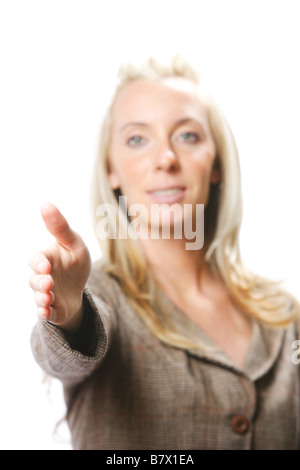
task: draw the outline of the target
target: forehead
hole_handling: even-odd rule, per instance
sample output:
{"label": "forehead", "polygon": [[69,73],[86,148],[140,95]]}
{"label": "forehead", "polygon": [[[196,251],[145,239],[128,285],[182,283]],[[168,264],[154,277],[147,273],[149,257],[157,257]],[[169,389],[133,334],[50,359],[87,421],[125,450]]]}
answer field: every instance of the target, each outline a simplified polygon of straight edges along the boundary
{"label": "forehead", "polygon": [[199,88],[197,85],[186,79],[178,77],[171,77],[156,81],[140,79],[128,84],[122,89],[117,94],[113,109],[113,124],[118,127],[123,125],[130,121],[137,121],[150,122],[160,120],[175,120],[187,117],[201,119],[204,124],[207,120],[206,109],[204,101],[200,96]]}

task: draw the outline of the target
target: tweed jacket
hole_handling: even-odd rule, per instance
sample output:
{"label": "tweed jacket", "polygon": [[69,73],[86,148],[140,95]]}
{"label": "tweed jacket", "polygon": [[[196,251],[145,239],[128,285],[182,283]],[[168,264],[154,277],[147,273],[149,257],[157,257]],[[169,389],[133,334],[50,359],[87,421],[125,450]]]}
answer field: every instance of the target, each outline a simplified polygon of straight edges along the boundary
{"label": "tweed jacket", "polygon": [[165,345],[154,337],[137,315],[115,279],[104,273],[101,260],[95,263],[84,294],[85,306],[85,319],[79,333],[72,336],[48,322],[39,320],[32,332],[31,341],[34,357],[43,370],[60,380],[63,384],[67,410],[67,420],[71,432],[73,449],[78,450],[169,450],[226,449],[230,450],[251,449],[300,449],[299,417],[300,413],[299,365],[292,362],[293,342],[298,339],[296,325],[292,324],[286,329],[276,329],[254,322],[252,340],[243,366],[239,367],[228,358],[224,352],[165,295],[161,292],[162,305],[180,330],[190,339],[212,347],[209,351],[194,348],[187,351]]}

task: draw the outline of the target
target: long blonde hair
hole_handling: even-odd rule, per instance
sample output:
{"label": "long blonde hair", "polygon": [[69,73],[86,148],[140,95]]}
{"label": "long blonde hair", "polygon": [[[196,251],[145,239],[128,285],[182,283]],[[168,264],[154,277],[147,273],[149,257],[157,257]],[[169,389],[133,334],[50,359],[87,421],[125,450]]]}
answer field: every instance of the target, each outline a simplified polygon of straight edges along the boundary
{"label": "long blonde hair", "polygon": [[[233,301],[242,311],[262,322],[271,326],[286,327],[299,315],[299,303],[276,282],[265,279],[249,271],[244,265],[241,259],[239,245],[239,233],[242,217],[242,201],[240,172],[238,151],[230,128],[222,112],[212,98],[206,92],[203,97],[211,130],[216,146],[217,154],[216,158],[221,174],[221,182],[212,186],[209,200],[205,210],[204,228],[205,232],[205,260],[224,283]],[[116,278],[138,314],[155,336],[167,344],[181,348],[191,347],[191,343],[178,332],[171,328],[158,302],[157,288],[144,255],[138,243],[130,238],[108,238],[98,237],[107,272]],[[140,65],[124,64],[120,68],[115,92],[104,118],[100,136],[99,150],[94,168],[92,187],[92,213],[96,234],[98,222],[97,209],[101,204],[109,203],[115,207],[117,216],[117,229],[126,234],[127,218],[126,214],[119,211],[118,198],[119,193],[111,189],[108,180],[108,152],[112,119],[112,110],[118,92],[128,84],[138,79],[157,80],[177,76],[190,80],[200,87],[199,75],[185,60],[177,55],[172,59],[170,64],[163,64],[152,58]],[[113,224],[115,219],[108,223]]]}

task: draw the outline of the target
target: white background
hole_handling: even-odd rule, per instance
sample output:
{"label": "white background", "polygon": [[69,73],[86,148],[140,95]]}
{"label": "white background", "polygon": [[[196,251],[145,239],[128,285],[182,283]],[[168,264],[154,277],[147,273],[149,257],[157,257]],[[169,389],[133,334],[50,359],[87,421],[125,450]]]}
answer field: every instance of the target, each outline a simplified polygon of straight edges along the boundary
{"label": "white background", "polygon": [[[1,361],[0,410],[0,449],[70,449],[70,444],[57,442],[52,436],[53,428],[65,411],[59,382],[54,381],[51,401],[46,396],[47,388],[42,383],[42,373],[32,358],[29,337],[36,318],[33,297],[27,282],[29,271],[27,260],[32,251],[46,246],[50,241],[39,214],[41,204],[46,200],[55,203],[86,241],[95,260],[100,254],[90,221],[89,202],[89,189],[92,166],[96,151],[101,114],[118,67],[124,60],[151,55],[158,56],[179,52],[195,62],[231,124],[240,152],[243,185],[244,215],[241,236],[242,254],[249,267],[265,275],[286,280],[287,287],[299,298],[300,225],[299,220],[300,127],[299,0],[161,0],[157,1],[29,0],[0,0],[0,107],[1,279],[0,357]],[[65,428],[62,433],[69,438]]]}

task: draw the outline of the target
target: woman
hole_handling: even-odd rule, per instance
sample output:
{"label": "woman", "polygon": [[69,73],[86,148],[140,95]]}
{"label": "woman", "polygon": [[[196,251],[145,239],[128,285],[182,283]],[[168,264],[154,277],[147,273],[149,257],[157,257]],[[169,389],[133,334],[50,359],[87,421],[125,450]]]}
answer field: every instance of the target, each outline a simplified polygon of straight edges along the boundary
{"label": "woman", "polygon": [[[152,59],[142,66],[125,65],[121,68],[115,94],[103,124],[99,154],[94,171],[93,206],[96,232],[102,247],[102,258],[91,267],[89,252],[79,235],[70,228],[66,220],[54,206],[46,203],[42,208],[42,215],[47,228],[57,241],[47,250],[33,254],[30,262],[33,272],[30,280],[38,308],[38,322],[32,334],[32,348],[36,360],[46,372],[62,381],[67,405],[67,417],[74,449],[292,449],[300,448],[299,421],[299,372],[291,358],[293,341],[297,339],[299,307],[296,301],[278,285],[253,274],[244,267],[239,252],[238,238],[241,219],[241,191],[237,150],[229,126],[217,106],[201,87],[193,68],[176,56],[170,66],[164,66]],[[179,229],[190,223],[196,235],[201,229],[197,210],[204,206],[204,245],[196,249],[187,249],[186,232]],[[131,237],[127,227],[138,219],[131,209],[136,203],[145,209],[138,217],[140,236]],[[103,209],[111,208],[105,220],[109,235],[104,237]],[[155,220],[150,216],[153,205],[159,205],[161,211]],[[169,225],[169,237],[162,237],[162,231],[166,219]],[[149,228],[154,229],[155,236],[141,236]]]}

